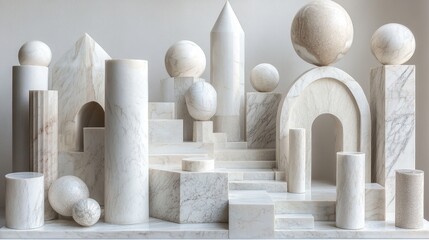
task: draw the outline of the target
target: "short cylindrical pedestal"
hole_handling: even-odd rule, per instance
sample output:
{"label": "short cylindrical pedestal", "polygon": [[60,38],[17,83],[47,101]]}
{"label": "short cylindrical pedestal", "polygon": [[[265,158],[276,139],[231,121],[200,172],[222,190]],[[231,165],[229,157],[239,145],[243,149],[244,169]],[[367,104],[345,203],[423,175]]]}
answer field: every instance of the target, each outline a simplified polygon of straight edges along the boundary
{"label": "short cylindrical pedestal", "polygon": [[5,213],[6,227],[21,230],[37,228],[43,226],[44,222],[44,179],[43,174],[31,172],[18,172],[5,175],[6,181],[6,192]]}
{"label": "short cylindrical pedestal", "polygon": [[204,172],[213,171],[215,168],[215,162],[214,158],[206,157],[189,157],[191,158],[186,158],[182,159],[182,171],[195,172]]}
{"label": "short cylindrical pedestal", "polygon": [[146,60],[107,60],[106,65],[106,73],[105,92],[106,106],[105,129],[105,221],[114,224],[133,224],[147,222],[149,218],[148,171],[148,65]]}
{"label": "short cylindrical pedestal", "polygon": [[289,129],[289,167],[286,172],[288,173],[288,182],[287,180],[288,187],[288,191],[292,193],[305,193],[305,174],[306,152],[305,141],[306,143],[305,134],[305,129],[298,128],[296,129]]}
{"label": "short cylindrical pedestal", "polygon": [[34,66],[26,65],[24,66],[13,66],[13,78],[12,82],[13,88],[13,118],[12,122],[13,126],[12,133],[13,137],[12,144],[13,149],[12,156],[12,172],[23,172],[30,171],[30,151],[29,140],[30,136],[29,131],[29,90],[48,90],[48,68],[43,66]]}
{"label": "short cylindrical pedestal", "polygon": [[336,204],[336,226],[345,229],[362,229],[365,225],[365,153],[338,152],[337,155],[337,175],[336,179],[337,183],[336,190],[337,195]]}
{"label": "short cylindrical pedestal", "polygon": [[402,170],[396,170],[396,193],[395,216],[395,226],[397,227],[409,229],[417,229],[423,227],[424,201],[424,172],[420,170]]}

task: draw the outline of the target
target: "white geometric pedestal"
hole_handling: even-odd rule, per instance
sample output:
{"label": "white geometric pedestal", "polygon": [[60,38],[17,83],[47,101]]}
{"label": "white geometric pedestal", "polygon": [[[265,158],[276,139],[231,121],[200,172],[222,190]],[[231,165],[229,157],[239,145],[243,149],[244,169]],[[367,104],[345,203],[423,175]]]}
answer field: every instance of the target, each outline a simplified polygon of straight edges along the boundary
{"label": "white geometric pedestal", "polygon": [[204,157],[192,157],[190,158],[184,158],[182,161],[182,171],[195,172],[206,172],[213,171],[215,168],[215,162],[214,158]]}
{"label": "white geometric pedestal", "polygon": [[149,119],[164,119],[162,120],[171,119],[169,120],[175,119],[176,114],[175,110],[175,106],[174,102],[149,102],[148,108],[149,114]]}

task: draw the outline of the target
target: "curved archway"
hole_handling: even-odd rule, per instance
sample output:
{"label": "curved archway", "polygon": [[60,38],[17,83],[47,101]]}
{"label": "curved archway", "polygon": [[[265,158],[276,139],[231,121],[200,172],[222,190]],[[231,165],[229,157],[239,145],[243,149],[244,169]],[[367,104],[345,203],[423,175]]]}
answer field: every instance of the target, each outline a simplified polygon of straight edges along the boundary
{"label": "curved archway", "polygon": [[83,132],[83,128],[88,127],[105,127],[105,118],[104,120],[105,115],[104,110],[100,104],[94,101],[92,101],[83,105],[75,117],[75,121],[76,141],[76,147],[79,151],[83,151],[84,147]]}

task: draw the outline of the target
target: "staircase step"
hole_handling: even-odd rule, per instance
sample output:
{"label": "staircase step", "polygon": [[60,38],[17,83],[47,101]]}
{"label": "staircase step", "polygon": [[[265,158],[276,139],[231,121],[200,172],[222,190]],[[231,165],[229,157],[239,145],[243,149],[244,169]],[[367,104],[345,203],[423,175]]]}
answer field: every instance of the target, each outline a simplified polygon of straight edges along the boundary
{"label": "staircase step", "polygon": [[149,119],[175,119],[175,103],[173,102],[149,102],[148,107]]}
{"label": "staircase step", "polygon": [[232,190],[264,190],[268,192],[287,192],[287,183],[285,182],[276,181],[272,180],[247,180],[243,181],[230,181],[229,184],[229,189]]}
{"label": "staircase step", "polygon": [[246,168],[249,169],[270,169],[275,168],[276,164],[276,161],[265,161],[267,160],[259,161],[218,161],[216,158],[215,163],[215,167],[218,168],[240,169]]}
{"label": "staircase step", "polygon": [[181,168],[182,164],[182,160],[183,158],[202,157],[208,157],[208,154],[150,154],[149,157],[149,164],[152,165],[165,165],[177,167]]}
{"label": "staircase step", "polygon": [[219,169],[218,167],[217,171],[224,172],[228,172],[229,180],[230,181],[234,181],[253,180],[275,180],[275,174],[274,170],[270,169]]}
{"label": "staircase step", "polygon": [[275,215],[275,228],[280,230],[295,229],[313,229],[314,227],[314,219],[313,215],[309,214],[279,214]]}
{"label": "staircase step", "polygon": [[218,149],[247,149],[247,142],[226,142],[222,143],[216,143],[215,147]]}
{"label": "staircase step", "polygon": [[183,120],[179,119],[170,120],[160,119],[155,120],[149,120],[149,143],[183,143]]}
{"label": "staircase step", "polygon": [[227,134],[225,133],[213,133],[212,135],[213,139],[213,142],[217,144],[225,144],[227,141]]}
{"label": "staircase step", "polygon": [[191,142],[183,142],[181,143],[153,143],[149,145],[149,154],[213,154],[214,150],[214,145],[213,143]]}
{"label": "staircase step", "polygon": [[275,161],[275,149],[222,149],[224,150],[219,150],[215,152],[215,157],[217,161],[255,161],[270,160]]}

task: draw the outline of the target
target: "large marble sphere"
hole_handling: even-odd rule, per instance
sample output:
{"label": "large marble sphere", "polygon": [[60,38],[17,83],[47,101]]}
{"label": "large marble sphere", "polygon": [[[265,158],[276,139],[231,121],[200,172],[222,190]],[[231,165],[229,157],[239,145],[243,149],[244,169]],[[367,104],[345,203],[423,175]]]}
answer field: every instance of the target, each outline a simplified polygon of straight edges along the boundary
{"label": "large marble sphere", "polygon": [[45,66],[47,67],[50,63],[52,58],[52,54],[50,49],[49,46],[44,43],[40,41],[30,41],[26,43],[20,48],[18,55],[19,63],[22,65],[28,65]]}
{"label": "large marble sphere", "polygon": [[352,21],[345,9],[338,4],[330,0],[316,0],[306,5],[298,11],[294,19],[291,28],[291,37],[294,49],[299,56],[304,60],[312,64],[319,66],[326,66],[335,63],[345,55],[351,47],[353,40],[353,26]]}
{"label": "large marble sphere", "polygon": [[204,71],[206,66],[206,58],[204,53],[202,49],[195,43],[191,41],[186,40],[182,40],[172,45],[168,50],[165,56],[165,63],[166,69],[168,73],[171,77],[200,77]]}
{"label": "large marble sphere", "polygon": [[263,63],[254,67],[251,71],[250,76],[250,80],[253,87],[256,91],[261,92],[270,92],[272,91],[278,86],[279,82],[279,73],[277,69],[272,65],[267,63]]}
{"label": "large marble sphere", "polygon": [[406,62],[413,56],[415,49],[416,45],[414,36],[412,32],[406,27],[400,24],[390,23],[382,26],[374,32],[371,41],[371,48],[373,55],[377,58],[379,62],[385,65],[398,65],[402,64]]}
{"label": "large marble sphere", "polygon": [[186,104],[189,114],[196,120],[205,121],[210,119],[216,113],[217,107],[217,95],[216,91],[212,86],[212,85],[204,81],[200,81],[193,84],[188,90],[185,95]]}
{"label": "large marble sphere", "polygon": [[85,183],[79,178],[74,176],[64,176],[54,181],[50,187],[48,192],[48,196],[49,202],[54,210],[58,213],[64,216],[72,216],[72,210],[74,205],[79,201],[83,199],[89,198],[89,190]]}
{"label": "large marble sphere", "polygon": [[83,199],[77,202],[73,207],[72,212],[72,216],[75,221],[79,224],[83,226],[91,226],[98,222],[100,218],[101,214],[101,209],[99,204],[96,200],[89,198],[85,199]]}

